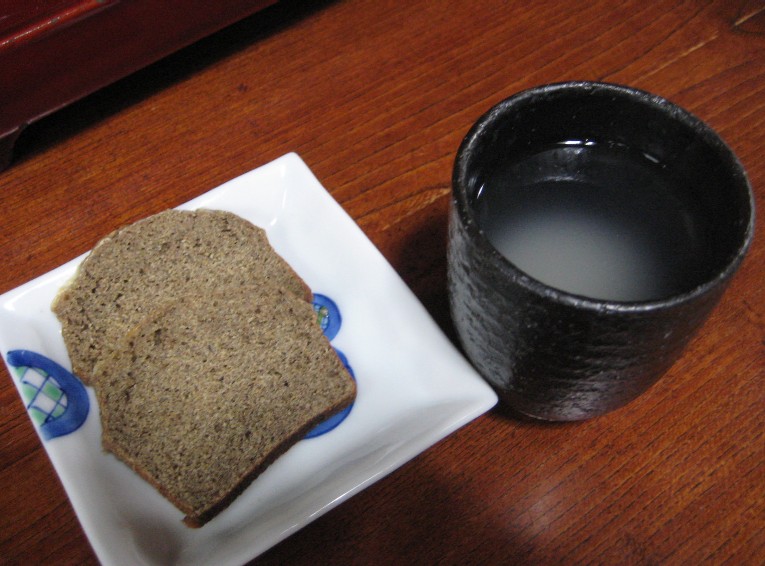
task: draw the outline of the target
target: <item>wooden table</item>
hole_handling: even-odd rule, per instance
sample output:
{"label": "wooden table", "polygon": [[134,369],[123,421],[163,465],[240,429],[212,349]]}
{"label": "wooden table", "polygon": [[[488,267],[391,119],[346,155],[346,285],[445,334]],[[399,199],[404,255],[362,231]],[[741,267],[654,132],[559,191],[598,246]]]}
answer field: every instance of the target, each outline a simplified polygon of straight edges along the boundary
{"label": "wooden table", "polygon": [[[310,2],[286,0],[31,126],[20,138],[14,164],[0,175],[0,292],[8,291],[84,252],[114,227],[178,204],[287,152],[296,151],[407,282],[448,335],[453,337],[446,308],[444,247],[452,161],[460,140],[474,120],[492,104],[528,86],[569,79],[590,79],[626,83],[670,98],[709,122],[729,143],[746,166],[761,210],[765,208],[765,7],[760,0],[621,2],[384,1],[362,0]],[[761,564],[765,562],[765,303],[765,237],[761,222],[751,251],[725,297],[681,361],[649,393],[612,415],[577,424],[548,425],[519,422],[499,408],[476,420],[260,557],[261,564],[550,564],[573,563],[678,564]],[[7,374],[0,379],[0,563],[93,564],[97,562]]]}

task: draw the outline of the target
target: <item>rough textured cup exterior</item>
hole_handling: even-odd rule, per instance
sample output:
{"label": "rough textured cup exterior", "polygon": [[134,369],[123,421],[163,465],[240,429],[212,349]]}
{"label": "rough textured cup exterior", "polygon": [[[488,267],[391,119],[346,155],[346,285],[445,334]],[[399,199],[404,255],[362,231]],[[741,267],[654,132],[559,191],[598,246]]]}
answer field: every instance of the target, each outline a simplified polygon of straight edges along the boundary
{"label": "rough textured cup exterior", "polygon": [[[467,357],[510,407],[527,415],[546,420],[580,420],[600,415],[623,406],[648,389],[676,360],[717,303],[751,243],[754,221],[753,196],[743,169],[731,151],[709,127],[685,111],[654,95],[617,85],[581,82],[549,85],[526,91],[502,102],[481,117],[464,139],[455,161],[448,245],[448,285],[453,322]],[[537,281],[514,266],[491,245],[477,223],[473,207],[481,170],[496,165],[503,155],[532,138],[548,136],[553,142],[573,136],[605,136],[668,157],[680,147],[698,146],[683,167],[710,169],[686,173],[690,175],[716,175],[719,181],[716,195],[698,195],[709,202],[710,214],[720,208],[719,246],[710,251],[710,270],[695,286],[667,299],[643,302],[602,301],[566,293]],[[574,107],[580,119],[568,120]],[[545,116],[540,125],[533,116]]]}

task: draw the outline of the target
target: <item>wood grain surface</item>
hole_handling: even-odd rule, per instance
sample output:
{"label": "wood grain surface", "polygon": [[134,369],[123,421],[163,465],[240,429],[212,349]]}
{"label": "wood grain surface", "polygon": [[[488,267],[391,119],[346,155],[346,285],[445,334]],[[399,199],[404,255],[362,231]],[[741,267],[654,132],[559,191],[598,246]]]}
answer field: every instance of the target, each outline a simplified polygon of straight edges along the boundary
{"label": "wood grain surface", "polygon": [[[494,103],[528,86],[570,79],[602,80],[627,84],[663,95],[704,119],[724,137],[746,166],[761,211],[765,208],[765,4],[759,0],[558,1],[358,0],[313,2],[285,0],[32,125],[19,139],[14,164],[0,175],[0,292],[5,292],[76,257],[115,227],[183,202],[287,152],[296,151],[395,268],[451,338],[445,286],[445,231],[452,163],[458,144],[474,120]],[[484,415],[259,557],[257,564],[765,564],[765,292],[765,235],[759,222],[753,248],[718,308],[679,362],[643,397],[613,414],[578,424],[546,425],[519,421],[500,407]],[[0,378],[0,564],[93,564],[98,563],[6,371]]]}

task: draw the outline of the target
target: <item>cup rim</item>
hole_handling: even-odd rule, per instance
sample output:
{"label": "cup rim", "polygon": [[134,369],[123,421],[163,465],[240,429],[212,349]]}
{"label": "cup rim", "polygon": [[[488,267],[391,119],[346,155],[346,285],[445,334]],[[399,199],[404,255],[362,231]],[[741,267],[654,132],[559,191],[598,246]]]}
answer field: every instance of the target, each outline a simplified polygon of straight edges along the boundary
{"label": "cup rim", "polygon": [[[752,187],[742,163],[722,137],[706,123],[692,113],[662,97],[644,90],[620,84],[594,81],[567,81],[539,85],[525,89],[502,100],[483,113],[467,132],[460,145],[455,158],[452,176],[452,201],[468,235],[490,254],[503,273],[532,293],[565,304],[600,311],[632,312],[657,310],[676,306],[698,298],[725,284],[735,273],[742,262],[753,241],[755,221],[755,201]],[[480,228],[466,188],[467,169],[466,165],[477,142],[492,124],[511,108],[532,97],[561,91],[584,92],[601,91],[651,105],[671,119],[681,121],[700,135],[705,143],[712,145],[736,177],[735,185],[742,188],[747,198],[749,215],[742,240],[724,267],[713,276],[685,291],[657,299],[634,301],[624,301],[595,298],[566,291],[541,282],[516,266],[496,249]]]}

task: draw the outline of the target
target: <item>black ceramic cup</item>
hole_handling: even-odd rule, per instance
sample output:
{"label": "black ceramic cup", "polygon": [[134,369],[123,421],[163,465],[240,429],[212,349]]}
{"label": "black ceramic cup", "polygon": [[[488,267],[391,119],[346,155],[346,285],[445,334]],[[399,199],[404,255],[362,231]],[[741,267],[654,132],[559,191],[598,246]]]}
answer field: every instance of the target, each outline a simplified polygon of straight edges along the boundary
{"label": "black ceramic cup", "polygon": [[509,407],[531,417],[557,421],[579,420],[601,415],[622,406],[643,393],[673,364],[717,303],[749,247],[754,231],[754,198],[745,173],[736,156],[711,128],[683,109],[655,95],[620,85],[586,82],[570,82],[536,87],[502,101],[480,118],[461,143],[454,166],[452,203],[449,222],[448,285],[453,322],[466,355]]}

